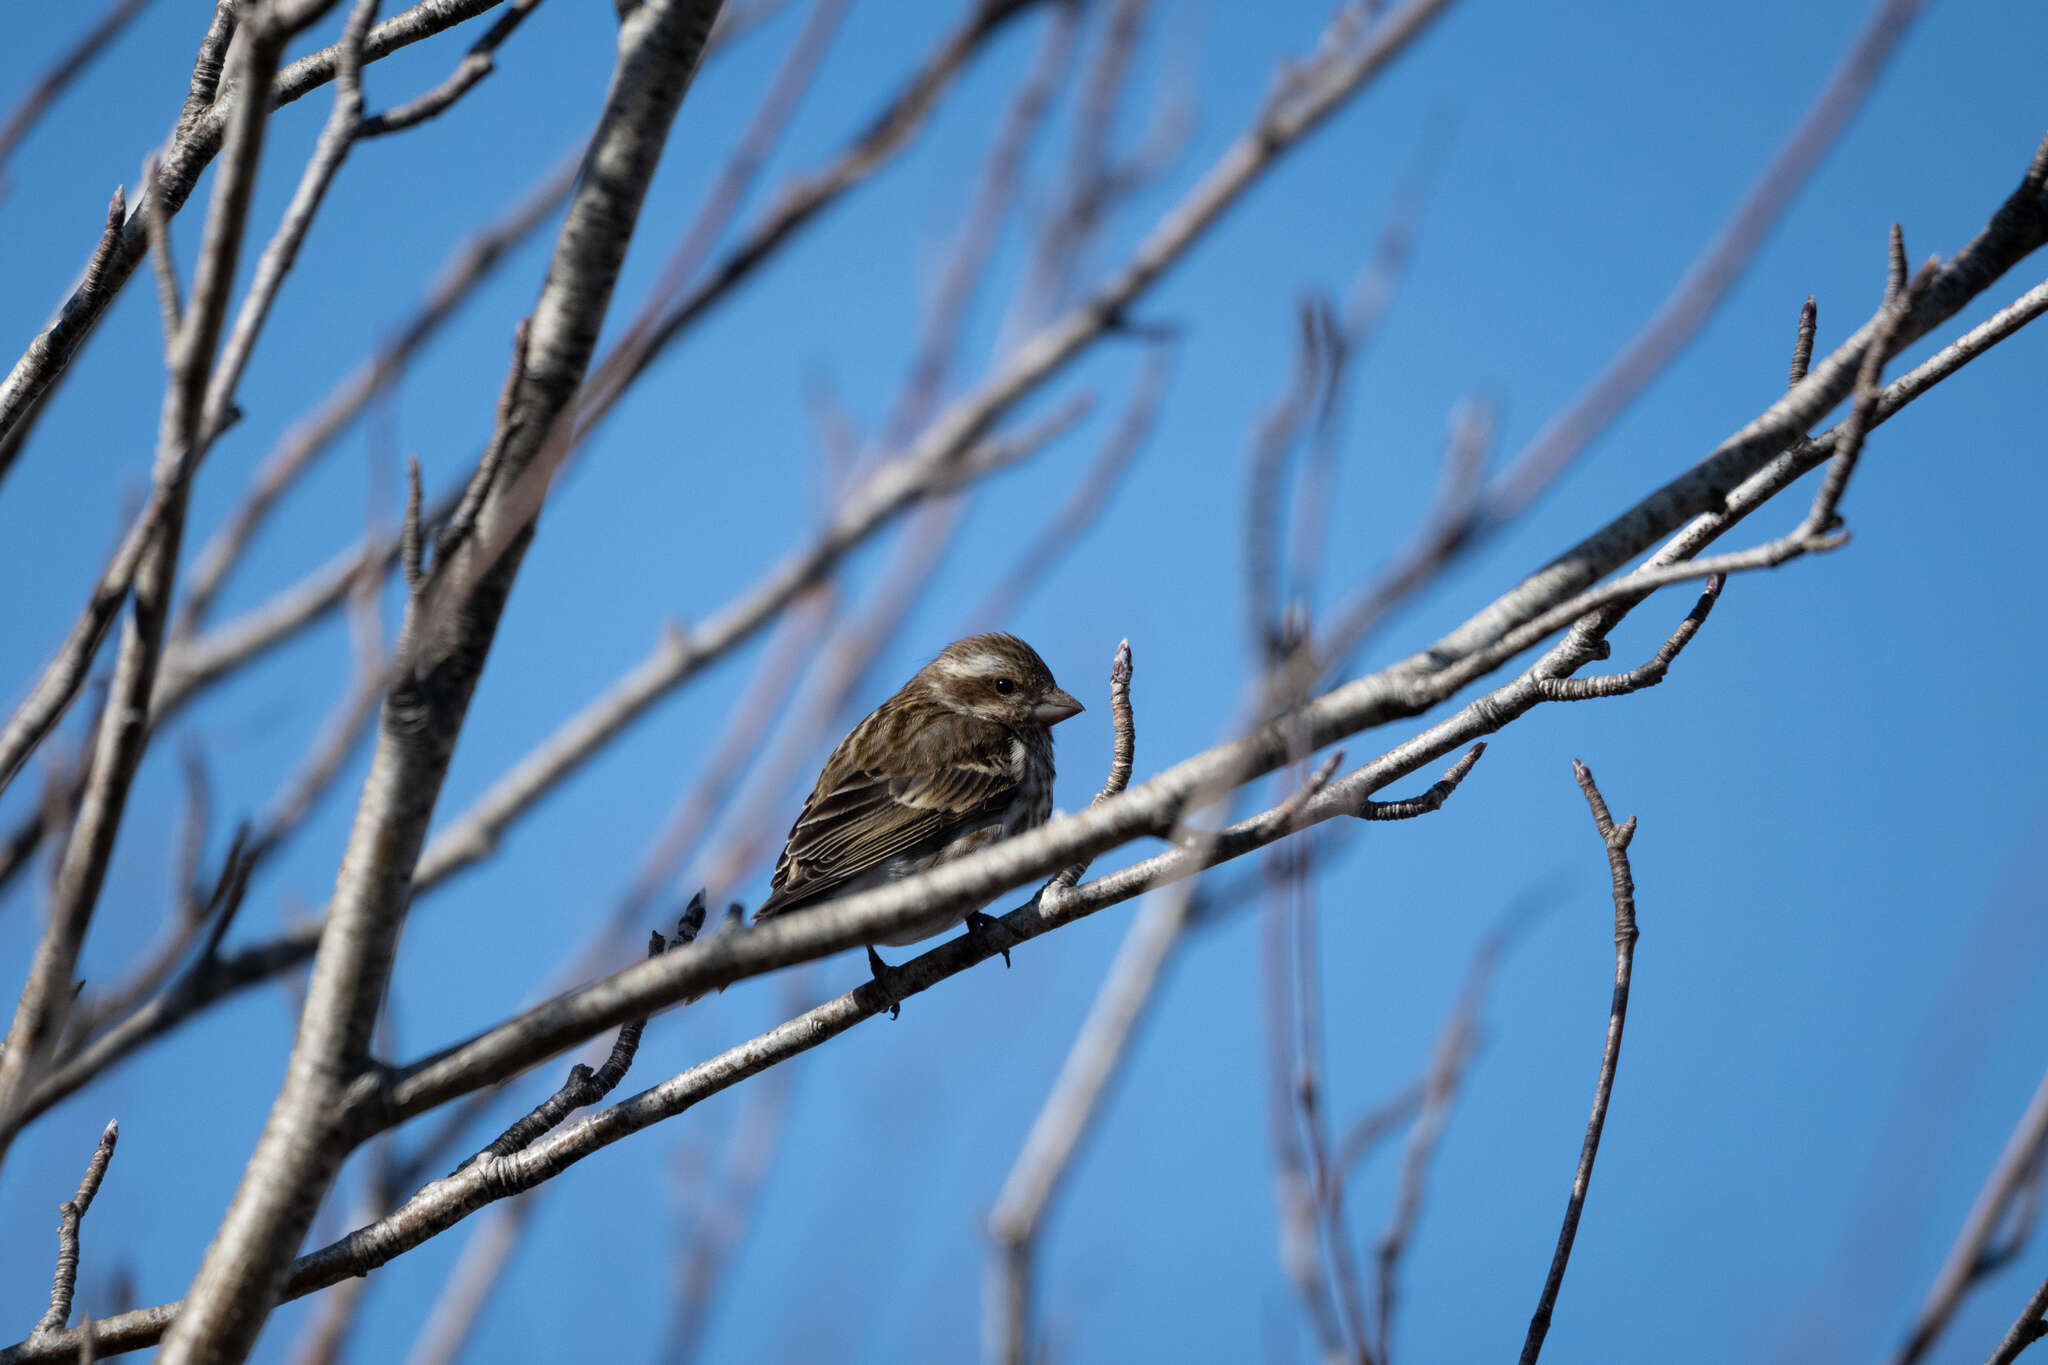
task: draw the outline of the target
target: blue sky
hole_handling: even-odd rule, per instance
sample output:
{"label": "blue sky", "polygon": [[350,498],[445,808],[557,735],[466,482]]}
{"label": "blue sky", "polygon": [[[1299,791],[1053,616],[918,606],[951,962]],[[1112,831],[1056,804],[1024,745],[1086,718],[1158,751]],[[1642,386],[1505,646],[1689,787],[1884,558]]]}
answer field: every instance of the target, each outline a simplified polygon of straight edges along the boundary
{"label": "blue sky", "polygon": [[[1621,701],[1542,708],[1508,730],[1441,814],[1361,831],[1320,876],[1331,1111],[1356,1114],[1415,1075],[1481,936],[1533,893],[1548,909],[1503,961],[1404,1276],[1395,1354],[1410,1360],[1499,1359],[1516,1351],[1548,1262],[1592,1090],[1613,967],[1604,863],[1569,767],[1585,758],[1619,814],[1634,812],[1642,940],[1620,1081],[1549,1359],[1866,1360],[1894,1343],[2048,1058],[2042,720],[2032,512],[2048,494],[2039,394],[2048,332],[2006,343],[1877,433],[1847,498],[1848,550],[1736,582],[1665,686]],[[1382,565],[1430,505],[1447,411],[1476,387],[1498,396],[1513,452],[1606,363],[1718,227],[1861,26],[1863,4],[1533,7],[1471,0],[1264,181],[1139,310],[1183,329],[1162,422],[1104,516],[1013,620],[1091,710],[1060,731],[1061,804],[1083,804],[1107,760],[1106,665],[1119,636],[1136,649],[1140,777],[1213,742],[1233,712],[1243,665],[1239,513],[1248,436],[1287,378],[1298,296],[1350,282],[1433,121],[1452,127],[1402,292],[1357,380],[1330,516],[1329,601]],[[994,44],[911,153],[841,204],[663,359],[606,426],[550,504],[493,653],[440,807],[451,814],[650,647],[663,621],[710,614],[809,533],[820,462],[803,388],[823,377],[867,427],[885,416],[984,146],[1040,33],[1034,16]],[[705,1358],[965,1359],[977,1343],[982,1219],[1133,911],[1122,906],[931,992],[798,1062],[772,1182],[723,1282]],[[1780,391],[1799,301],[1815,294],[1827,347],[1874,308],[1893,219],[1915,258],[1960,247],[2014,185],[2048,122],[2039,74],[2048,10],[2016,0],[1940,0],[1924,13],[1866,107],[1699,339],[1536,509],[1403,612],[1369,662],[1406,654],[1710,448]],[[1274,1250],[1255,913],[1189,942],[1050,1224],[1040,1281],[1049,1336],[1063,1361],[1304,1359],[1307,1346]],[[610,6],[544,5],[500,53],[498,72],[445,119],[352,156],[242,388],[244,414],[194,488],[195,524],[212,527],[272,441],[405,313],[451,249],[587,132],[610,69]],[[182,1293],[267,1110],[292,1035],[292,994],[251,993],[116,1071],[35,1126],[0,1175],[0,1296],[18,1337],[47,1293],[54,1213],[109,1116],[124,1140],[86,1229],[81,1306],[102,1313],[117,1264],[149,1303]],[[420,903],[394,983],[398,1055],[425,1052],[514,1010],[576,953],[707,756],[752,673],[756,647],[713,668],[560,789],[488,864]],[[681,1221],[748,1105],[745,1087],[586,1162],[548,1188],[471,1359],[650,1358],[662,1341]],[[131,286],[54,399],[0,494],[0,678],[10,703],[65,630],[148,468],[161,386],[154,300]],[[132,187],[179,104],[204,7],[158,0],[7,165],[0,335],[12,355],[68,289],[117,182]],[[248,607],[351,540],[414,450],[436,484],[466,467],[486,433],[512,323],[531,305],[546,233],[480,291],[379,416],[332,451],[259,539],[221,609]],[[81,972],[105,982],[146,945],[168,901],[182,740],[202,743],[219,785],[216,846],[284,780],[346,676],[347,639],[334,622],[189,709],[145,766]],[[1143,359],[1136,346],[1106,346],[1047,389],[1039,409],[1086,389],[1104,400],[1080,432],[987,486],[930,591],[862,694],[869,706],[939,648],[1093,457]],[[1256,111],[1277,61],[1312,44],[1327,5],[1163,4],[1140,73],[1146,93],[1192,62],[1200,119],[1184,158],[1118,222],[1098,262],[1113,264]],[[784,177],[820,163],[954,18],[955,4],[857,2],[742,221]],[[797,29],[796,8],[703,74],[676,126],[618,297],[648,285]],[[325,900],[361,765],[255,887],[235,936],[259,937]],[[653,1024],[630,1083],[649,1084],[781,1018],[782,985],[766,981]],[[372,1279],[357,1359],[402,1354],[463,1240],[458,1232]],[[1980,1360],[2048,1266],[2039,1243],[1965,1305],[1939,1359]],[[327,106],[320,92],[278,117],[251,230],[268,233]],[[78,15],[34,6],[13,22],[0,108],[71,38]],[[443,76],[469,39],[458,33],[370,68],[371,107],[405,99]],[[38,930],[33,879],[0,898],[0,956],[11,992]],[[1386,1219],[1398,1151],[1386,1151],[1353,1184],[1354,1236],[1368,1248]],[[969,375],[988,357],[1022,252],[1014,229],[969,337]],[[1670,593],[1617,633],[1617,660],[1647,655],[1690,600]],[[2034,258],[1940,334],[1949,337],[2042,278]],[[308,1307],[280,1310],[258,1354],[283,1360]],[[1804,504],[1787,502],[1729,544],[1789,527]],[[345,1231],[354,1167],[314,1237]],[[842,990],[865,971],[851,954],[813,979]],[[887,561],[880,545],[847,567],[856,591]],[[1351,742],[1354,761],[1406,737],[1398,728]],[[173,229],[188,266],[200,229],[196,210]],[[1056,121],[1033,164],[1048,172],[1065,146]],[[27,781],[0,800],[8,825],[34,796]]]}

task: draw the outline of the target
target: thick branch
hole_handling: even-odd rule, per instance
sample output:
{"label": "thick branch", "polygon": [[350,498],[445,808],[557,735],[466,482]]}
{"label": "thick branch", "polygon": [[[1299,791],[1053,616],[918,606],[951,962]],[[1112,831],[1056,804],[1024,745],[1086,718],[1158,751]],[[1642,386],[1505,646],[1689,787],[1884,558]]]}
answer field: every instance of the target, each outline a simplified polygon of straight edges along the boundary
{"label": "thick branch", "polygon": [[[717,0],[645,0],[622,23],[613,82],[533,317],[522,362],[517,425],[499,456],[500,476],[478,514],[479,533],[436,567],[435,584],[464,583],[457,610],[432,611],[431,592],[414,603],[401,652],[406,672],[389,693],[377,750],[342,865],[287,1075],[243,1180],[193,1283],[185,1311],[167,1337],[162,1358],[168,1365],[244,1357],[282,1290],[290,1251],[298,1244],[348,1145],[335,1120],[342,1086],[366,1064],[370,1034],[385,989],[419,848],[531,527],[501,505],[504,490],[530,463],[582,379],[650,179],[719,7]],[[478,539],[509,546],[483,573],[464,574]]]}

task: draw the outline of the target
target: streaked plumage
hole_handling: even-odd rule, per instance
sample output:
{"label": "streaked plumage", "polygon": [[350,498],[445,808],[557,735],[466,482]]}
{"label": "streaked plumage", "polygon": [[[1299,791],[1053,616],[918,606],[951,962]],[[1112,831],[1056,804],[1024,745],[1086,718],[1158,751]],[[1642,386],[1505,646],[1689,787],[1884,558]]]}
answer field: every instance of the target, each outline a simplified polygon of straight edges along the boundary
{"label": "streaked plumage", "polygon": [[[827,761],[777,860],[770,897],[756,913],[757,920],[894,881],[1042,824],[1050,815],[1054,774],[1051,727],[1084,708],[1059,686],[1037,653],[1018,637],[998,633],[969,637],[951,645],[855,728]],[[962,922],[966,912],[953,911],[928,918],[876,941],[894,945],[913,943]]]}

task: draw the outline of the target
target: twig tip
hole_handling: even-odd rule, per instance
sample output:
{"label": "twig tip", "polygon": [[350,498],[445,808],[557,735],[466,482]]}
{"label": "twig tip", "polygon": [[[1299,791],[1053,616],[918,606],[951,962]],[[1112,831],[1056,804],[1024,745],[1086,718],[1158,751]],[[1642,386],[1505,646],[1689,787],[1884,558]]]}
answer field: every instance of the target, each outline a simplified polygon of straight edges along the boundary
{"label": "twig tip", "polygon": [[706,890],[701,887],[691,898],[679,919],[676,940],[678,946],[692,942],[702,930],[708,911],[708,900]]}

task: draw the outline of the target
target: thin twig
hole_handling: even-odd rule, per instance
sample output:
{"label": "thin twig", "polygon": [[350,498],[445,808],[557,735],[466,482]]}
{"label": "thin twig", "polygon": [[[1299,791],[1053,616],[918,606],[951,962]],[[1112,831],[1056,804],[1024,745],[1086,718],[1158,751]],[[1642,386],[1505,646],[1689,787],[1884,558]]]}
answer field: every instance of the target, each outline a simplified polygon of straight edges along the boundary
{"label": "thin twig", "polygon": [[97,1193],[111,1161],[118,1138],[118,1123],[110,1121],[104,1129],[75,1195],[60,1206],[59,1246],[48,1309],[33,1330],[32,1336],[63,1330],[70,1318],[80,1257],[80,1226]]}
{"label": "thin twig", "polygon": [[[1439,1030],[1427,1072],[1415,1088],[1415,1119],[1403,1156],[1393,1208],[1376,1247],[1377,1351],[1381,1365],[1390,1360],[1399,1263],[1419,1224],[1428,1173],[1447,1127],[1450,1113],[1478,1043],[1480,1009],[1505,939],[1501,931],[1488,934],[1476,951],[1456,1003]],[[1353,1129],[1332,1175],[1341,1192],[1344,1173],[1370,1143],[1373,1133],[1369,1126]],[[1399,1108],[1398,1101],[1380,1112],[1382,1122]],[[1376,1116],[1370,1115],[1362,1123],[1370,1125]]]}
{"label": "thin twig", "polygon": [[[1454,661],[1467,660],[1513,625],[1612,570],[1681,526],[1688,553],[1735,525],[1833,452],[1833,432],[1801,442],[1796,435],[1852,389],[1870,327],[1850,335],[1801,385],[1683,474],[1593,533],[1421,653],[1324,695],[1305,713],[1319,743],[1434,706],[1476,676]],[[992,881],[973,885],[972,877],[1031,879],[1028,851],[1057,839],[1048,872],[1132,835],[1112,831],[1152,830],[1161,816],[1208,786],[1213,769],[1258,774],[1287,751],[1257,736],[1198,757],[1133,790],[1118,810],[1078,818],[1007,844],[1000,855],[976,854],[935,879],[962,902],[986,898]],[[129,1052],[168,1031],[217,999],[302,963],[314,938],[302,935],[251,947],[98,1040],[39,1087],[30,1108],[37,1114]],[[2048,236],[2048,141],[2040,157],[1976,240],[1950,260],[1917,305],[1905,331],[1916,337],[1949,316]],[[2048,310],[2048,283],[2029,291],[1889,387],[1872,423],[1886,421],[1965,365]],[[1460,713],[1455,741],[1438,727],[1429,735],[1452,744],[1491,732],[1490,717]],[[1495,694],[1524,709],[1538,701],[1533,686],[1520,681]],[[804,918],[819,930],[852,909],[849,902]],[[660,694],[662,678],[638,678],[638,689]],[[1112,894],[1127,883],[1112,875],[1096,894]],[[1149,859],[1132,878],[1150,877],[1160,869]],[[674,990],[676,999],[701,989],[694,980]],[[602,1028],[631,1015],[631,1010],[589,1027]],[[1246,767],[1246,754],[1272,753]]]}
{"label": "thin twig", "polygon": [[167,655],[156,707],[161,714],[181,687],[187,644],[272,507],[306,469],[346,431],[381,393],[388,391],[422,349],[501,263],[559,209],[574,183],[581,155],[564,157],[539,180],[513,209],[457,247],[412,315],[331,390],[309,416],[292,426],[262,460],[240,502],[195,556]]}
{"label": "thin twig", "polygon": [[613,74],[586,162],[535,306],[515,432],[504,447],[498,477],[477,518],[478,531],[442,562],[407,614],[397,672],[337,883],[284,1080],[234,1198],[195,1276],[185,1309],[164,1339],[164,1365],[185,1365],[246,1354],[284,1288],[290,1250],[299,1245],[344,1153],[357,1143],[336,1103],[353,1080],[381,1074],[367,1053],[376,1017],[382,1008],[418,853],[522,557],[503,554],[477,573],[478,546],[508,532],[522,551],[532,532],[505,492],[534,461],[585,372],[650,183],[719,8],[718,0],[644,0],[621,25]]}
{"label": "thin twig", "polygon": [[1615,972],[1610,1015],[1592,1108],[1557,1245],[1520,1357],[1521,1365],[1535,1365],[1547,1334],[1569,1260],[1588,1190],[1617,1070],[1631,985],[1633,953],[1638,935],[1633,880],[1627,851],[1637,829],[1633,815],[1617,827],[1587,765],[1574,759],[1574,771],[1605,848],[1611,876],[1614,913]]}
{"label": "thin twig", "polygon": [[[1083,1137],[1100,1095],[1120,1061],[1138,1009],[1148,997],[1173,936],[1134,928],[1125,940],[1009,1172],[986,1223],[993,1247],[984,1282],[984,1358],[994,1362],[1023,1362],[1029,1358],[1032,1259],[1038,1230]],[[1128,641],[1121,641],[1113,662],[1111,679],[1114,743],[1109,771],[1096,800],[1107,800],[1125,789],[1130,776],[1135,743],[1134,715],[1128,691],[1133,669]],[[1070,891],[1086,867],[1077,865],[1062,871],[1052,886]],[[1150,909],[1171,897],[1148,903]]]}
{"label": "thin twig", "polygon": [[1171,370],[1170,349],[1162,345],[1153,349],[1115,428],[1108,436],[1083,479],[1049,523],[1030,542],[979,605],[968,614],[966,633],[999,627],[1011,617],[1046,576],[1049,567],[1059,561],[1093,523],[1105,513],[1123,477],[1155,429]]}
{"label": "thin twig", "polygon": [[[163,160],[164,172],[155,189],[163,196],[163,217],[174,215],[185,203],[206,167],[229,139],[229,131],[251,89],[260,103],[272,109],[296,100],[334,79],[340,68],[341,43],[308,55],[254,87],[239,81],[217,94],[221,64],[235,29],[232,0],[223,0],[216,8],[192,76],[191,89]],[[0,385],[0,479],[16,457],[45,397],[70,364],[84,340],[144,256],[153,211],[131,215],[104,274],[86,278],[63,303],[54,322],[36,337]],[[493,8],[504,0],[424,0],[372,28],[363,45],[362,62],[373,62]]]}
{"label": "thin twig", "polygon": [[[1133,794],[1158,789],[1157,778],[1103,804],[882,890],[846,897],[785,923],[777,920],[616,974],[396,1073],[390,1084],[363,1098],[379,1111],[377,1124],[394,1122],[497,1079],[634,1014],[723,987],[734,980],[871,941],[898,919],[973,894],[986,901],[992,873],[1004,886],[1020,867],[1044,867],[1056,850],[1092,848],[1072,837],[1113,811],[1130,812]],[[1376,789],[1500,727],[1548,699],[1539,683],[1556,670],[1581,666],[1590,652],[1569,638],[1514,680],[1299,803],[1285,802],[1272,810],[1103,876],[1055,899],[1039,896],[981,936],[996,953],[1087,914],[1257,849],[1324,820],[1356,815]],[[1143,832],[1165,837],[1176,827],[1177,802],[1155,804]],[[1478,755],[1467,751],[1445,776],[1448,782],[1464,775]],[[1223,746],[1210,760],[1244,762],[1239,746]],[[1690,617],[1677,635],[1688,640],[1698,623]]]}
{"label": "thin twig", "polygon": [[404,104],[364,118],[358,135],[366,139],[405,130],[444,112],[495,69],[495,52],[538,5],[541,0],[511,0],[505,11],[470,48],[451,75],[433,89]]}
{"label": "thin twig", "polygon": [[[267,120],[267,92],[292,27],[267,11],[247,23],[239,76],[245,96],[229,137],[229,156],[215,184],[191,300],[170,353],[150,506],[137,518],[138,528],[154,525],[139,547],[131,585],[135,605],[123,634],[83,804],[59,869],[52,911],[0,1053],[0,1157],[18,1129],[23,1101],[64,1030],[74,995],[72,973],[93,915],[132,779],[149,738],[146,719],[173,588],[191,469],[210,438],[208,423],[225,420],[215,389],[214,353],[233,282]],[[352,22],[350,42],[359,50],[363,26]]]}
{"label": "thin twig", "polygon": [[1805,377],[1809,368],[1817,330],[1817,302],[1813,295],[1809,295],[1802,306],[1789,373],[1788,388],[1796,388]]}
{"label": "thin twig", "polygon": [[[534,1188],[594,1152],[796,1055],[802,1054],[898,1002],[998,955],[995,941],[980,935],[962,935],[894,968],[887,983],[870,981],[628,1100],[576,1121],[510,1156],[470,1165],[457,1174],[433,1183],[389,1216],[292,1263],[283,1294],[291,1299],[374,1269],[430,1239],[491,1202]],[[1022,942],[1186,872],[1175,866],[1179,854],[1167,854],[1078,887],[1057,919],[1043,916],[1035,900],[1011,912],[1000,923]],[[1329,819],[1356,802],[1358,784],[1370,790],[1377,773],[1371,764],[1294,813],[1282,806],[1222,831],[1215,842],[1220,849],[1248,837],[1276,838],[1319,809]],[[100,1342],[116,1351],[134,1350],[157,1342],[182,1306],[167,1304],[110,1318],[100,1326]],[[57,1360],[57,1350],[76,1346],[65,1333],[44,1342],[25,1342],[0,1352],[0,1365]],[[713,938],[707,947],[728,951],[742,939],[761,939],[773,923]],[[657,962],[683,961],[707,952],[702,945],[663,955]],[[390,1094],[381,1082],[374,1087],[402,1106],[404,1094]],[[400,1071],[394,1083],[402,1091],[407,1073]],[[567,1008],[574,997],[565,997],[554,1005]]]}
{"label": "thin twig", "polygon": [[[748,1092],[748,1103],[736,1119],[728,1136],[716,1190],[708,1191],[688,1239],[678,1253],[676,1314],[660,1357],[663,1365],[693,1365],[699,1357],[712,1310],[717,1306],[720,1279],[729,1274],[780,1147],[785,1129],[795,1071],[778,1068]],[[804,994],[800,987],[784,996]]]}

